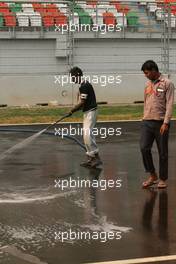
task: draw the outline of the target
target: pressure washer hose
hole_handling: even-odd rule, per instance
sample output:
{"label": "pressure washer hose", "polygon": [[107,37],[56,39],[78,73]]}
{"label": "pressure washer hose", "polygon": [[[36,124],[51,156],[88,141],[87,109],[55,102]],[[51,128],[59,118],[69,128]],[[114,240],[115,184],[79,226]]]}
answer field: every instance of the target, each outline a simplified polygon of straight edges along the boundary
{"label": "pressure washer hose", "polygon": [[[19,132],[24,133],[22,132],[33,133],[37,133],[38,131],[30,129],[31,130],[20,129],[16,129],[4,128],[0,127],[0,132]],[[79,145],[79,146],[85,150],[86,150],[85,146],[76,138],[72,136],[59,134],[57,136],[64,138],[66,138],[73,141]],[[53,136],[54,134],[55,133],[48,131],[46,131],[42,134],[51,135]]]}

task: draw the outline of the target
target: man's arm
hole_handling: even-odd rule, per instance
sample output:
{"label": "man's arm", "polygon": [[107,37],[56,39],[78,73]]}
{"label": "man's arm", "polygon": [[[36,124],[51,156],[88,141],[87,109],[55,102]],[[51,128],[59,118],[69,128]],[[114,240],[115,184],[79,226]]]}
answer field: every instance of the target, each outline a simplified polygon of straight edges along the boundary
{"label": "man's arm", "polygon": [[170,83],[168,88],[166,92],[166,111],[165,115],[164,122],[160,129],[160,132],[162,135],[168,130],[168,126],[172,115],[174,100],[174,92],[175,88],[173,83]]}
{"label": "man's arm", "polygon": [[70,115],[72,115],[74,112],[78,111],[83,108],[85,101],[84,99],[81,99],[80,103],[79,103],[73,107],[70,111]]}

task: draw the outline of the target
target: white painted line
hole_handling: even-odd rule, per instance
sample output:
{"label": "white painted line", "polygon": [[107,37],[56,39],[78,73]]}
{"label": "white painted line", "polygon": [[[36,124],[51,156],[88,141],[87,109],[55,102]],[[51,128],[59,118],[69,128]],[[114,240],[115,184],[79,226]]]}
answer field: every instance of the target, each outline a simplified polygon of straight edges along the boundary
{"label": "white painted line", "polygon": [[168,256],[154,257],[142,258],[132,259],[122,260],[112,261],[104,262],[100,262],[88,263],[91,264],[136,264],[141,263],[158,262],[167,261],[176,260],[176,255],[172,255]]}
{"label": "white painted line", "polygon": [[[30,126],[45,125],[49,125],[52,123],[50,122],[51,123],[46,122],[44,123],[40,122],[38,123],[12,123],[0,124],[0,127],[9,126]],[[123,123],[128,122],[140,122],[143,120],[141,119],[133,119],[125,120],[121,119],[123,120],[98,120],[97,123],[114,123],[125,122]],[[80,121],[73,121],[67,122],[69,121],[60,122],[60,124],[81,124],[83,123],[80,118]],[[174,120],[173,118],[172,120]]]}
{"label": "white painted line", "polygon": [[[15,124],[14,122],[14,124],[12,123],[0,124],[0,127],[9,126],[28,126],[26,125],[30,126],[45,125],[49,125],[52,123],[42,123],[38,122],[40,123],[19,123]],[[132,122],[130,123],[135,122],[140,122],[143,120],[141,119],[131,119],[127,120],[121,119],[123,120],[98,120],[97,123],[118,123],[123,122],[123,123],[127,122],[125,123]],[[64,121],[66,122],[61,122],[58,124],[82,124],[82,121],[70,121],[72,122]],[[176,121],[176,118],[172,118],[171,121]]]}

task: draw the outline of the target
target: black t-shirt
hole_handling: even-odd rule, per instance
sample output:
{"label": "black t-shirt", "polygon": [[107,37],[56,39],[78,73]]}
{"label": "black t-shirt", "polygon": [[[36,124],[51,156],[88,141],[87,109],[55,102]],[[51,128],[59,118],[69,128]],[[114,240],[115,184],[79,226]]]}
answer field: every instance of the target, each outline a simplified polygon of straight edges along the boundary
{"label": "black t-shirt", "polygon": [[93,87],[88,81],[82,83],[79,89],[80,94],[80,98],[85,100],[85,103],[83,107],[83,112],[85,112],[93,109],[97,107],[96,98],[95,93]]}

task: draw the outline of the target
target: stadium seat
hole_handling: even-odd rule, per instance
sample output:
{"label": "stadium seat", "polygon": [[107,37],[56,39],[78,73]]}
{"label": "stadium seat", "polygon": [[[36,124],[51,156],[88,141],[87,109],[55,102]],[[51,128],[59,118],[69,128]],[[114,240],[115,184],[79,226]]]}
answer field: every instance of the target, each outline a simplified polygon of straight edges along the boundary
{"label": "stadium seat", "polygon": [[81,12],[77,15],[79,15],[79,18],[80,24],[85,24],[85,25],[89,24],[89,25],[93,24],[93,22],[90,16],[87,12]]}
{"label": "stadium seat", "polygon": [[37,12],[33,13],[31,16],[30,14],[30,18],[31,26],[34,27],[41,27],[42,25],[42,19],[40,13]]}
{"label": "stadium seat", "polygon": [[87,13],[88,13],[92,20],[95,25],[97,22],[96,15],[97,17],[96,13],[96,9],[94,9],[94,8],[87,5],[84,6],[83,3],[81,6],[83,8],[84,7],[84,11]]}
{"label": "stadium seat", "polygon": [[[168,14],[165,15],[166,25],[169,26],[169,23],[171,28],[175,28],[176,26],[176,17],[172,14],[170,14],[170,18],[168,20]],[[169,21],[170,19],[170,23]]]}
{"label": "stadium seat", "polygon": [[103,24],[103,15],[108,9],[109,5],[98,5],[97,8],[97,13],[99,20],[98,24],[102,24],[99,22],[101,21],[101,19]]}
{"label": "stadium seat", "polygon": [[7,8],[8,8],[8,4],[3,2],[0,2],[0,7]]}
{"label": "stadium seat", "polygon": [[97,23],[98,25],[102,25],[104,23],[103,20],[103,14],[105,11],[103,13],[101,9],[101,12],[98,8],[97,17]]}
{"label": "stadium seat", "polygon": [[16,25],[16,17],[14,15],[4,14],[4,17],[5,25],[9,27],[15,27]]}
{"label": "stadium seat", "polygon": [[76,4],[72,7],[74,8],[74,12],[77,12],[79,15],[79,13],[83,13],[84,11],[80,5]]}
{"label": "stadium seat", "polygon": [[40,13],[41,15],[46,14],[46,10],[45,6],[39,3],[33,3],[32,6],[33,4],[34,11],[36,11]]}
{"label": "stadium seat", "polygon": [[68,21],[67,17],[62,13],[58,14],[55,14],[54,16],[55,24],[58,25],[66,25]]}
{"label": "stadium seat", "polygon": [[94,8],[90,8],[90,5],[87,9],[86,7],[86,12],[88,13],[92,20],[94,24],[97,24],[97,19],[96,10]]}
{"label": "stadium seat", "polygon": [[83,10],[86,10],[87,8],[88,7],[92,9],[93,9],[93,7],[86,4],[87,3],[81,2],[79,4]]}
{"label": "stadium seat", "polygon": [[111,6],[107,4],[102,5],[104,4],[100,4],[97,6],[98,12],[102,12],[102,14],[107,11],[108,11],[109,8],[111,8]]}
{"label": "stadium seat", "polygon": [[96,7],[97,3],[98,5],[98,0],[90,1],[92,0],[87,0],[86,4],[87,2],[87,5],[92,5],[90,6]]}
{"label": "stadium seat", "polygon": [[18,12],[16,13],[18,24],[20,27],[29,27],[29,18],[28,14],[26,14],[22,12]]}
{"label": "stadium seat", "polygon": [[54,17],[51,15],[44,14],[43,17],[43,25],[46,27],[50,27],[54,26]]}
{"label": "stadium seat", "polygon": [[64,15],[69,15],[69,10],[67,6],[67,4],[58,3],[57,5],[56,3],[56,5],[60,12],[66,14]]}
{"label": "stadium seat", "polygon": [[28,3],[22,3],[22,9],[24,13],[30,13],[34,12],[34,10],[32,4]]}
{"label": "stadium seat", "polygon": [[71,9],[74,10],[74,13],[77,13],[79,17],[79,23],[82,24],[92,24],[93,22],[91,17],[88,12],[85,11],[81,6],[82,5],[75,4],[71,6]]}
{"label": "stadium seat", "polygon": [[116,19],[117,23],[118,26],[122,27],[124,27],[122,26],[127,27],[127,19],[125,14],[123,13],[117,13]]}
{"label": "stadium seat", "polygon": [[125,13],[121,12],[117,12],[117,8],[116,10],[115,6],[112,5],[112,1],[111,3],[111,7],[107,10],[112,13],[114,14],[112,15],[114,15],[116,19],[116,23],[120,26],[122,27],[124,25],[125,28],[127,25],[127,21]]}
{"label": "stadium seat", "polygon": [[138,22],[139,18],[137,14],[134,12],[130,12],[126,15],[127,17],[127,25],[131,27],[135,27],[138,26]]}
{"label": "stadium seat", "polygon": [[21,12],[22,10],[22,5],[19,3],[10,3],[9,6],[10,11],[13,13]]}
{"label": "stadium seat", "polygon": [[104,24],[103,14],[108,10],[109,5],[98,5],[97,8],[97,24],[100,25]]}
{"label": "stadium seat", "polygon": [[0,27],[3,27],[4,23],[4,20],[2,14],[0,14]]}
{"label": "stadium seat", "polygon": [[114,5],[119,3],[120,2],[116,0],[113,0],[109,1],[110,6],[111,5]]}
{"label": "stadium seat", "polygon": [[163,21],[164,19],[164,15],[163,10],[161,7],[159,8],[155,11],[155,17],[156,21]]}
{"label": "stadium seat", "polygon": [[107,12],[103,13],[103,20],[104,24],[108,25],[112,24],[110,25],[116,25],[116,19],[113,13],[106,11]]}
{"label": "stadium seat", "polygon": [[168,4],[172,3],[176,3],[176,1],[174,0],[164,0],[164,3],[170,3]]}
{"label": "stadium seat", "polygon": [[171,13],[174,15],[176,15],[176,5],[172,6],[171,7]]}
{"label": "stadium seat", "polygon": [[69,16],[69,22],[75,25],[79,25],[79,17],[77,13],[76,12],[74,13]]}
{"label": "stadium seat", "polygon": [[120,12],[121,10],[121,3],[119,2],[114,2],[116,3],[111,3],[111,5],[114,5],[117,11]]}
{"label": "stadium seat", "polygon": [[115,7],[113,6],[109,6],[108,10],[107,8],[108,12],[114,13],[113,14],[116,18],[117,12],[117,11]]}
{"label": "stadium seat", "polygon": [[147,6],[148,11],[150,14],[154,14],[157,9],[158,8],[156,3],[148,3]]}
{"label": "stadium seat", "polygon": [[45,8],[46,8],[46,10],[47,14],[52,15],[54,12],[54,14],[59,13],[59,11],[58,7],[54,4],[47,4]]}
{"label": "stadium seat", "polygon": [[90,7],[89,5],[86,9],[84,9],[91,17],[92,14],[96,14],[96,10],[95,9]]}
{"label": "stadium seat", "polygon": [[127,5],[121,5],[120,9],[120,13],[121,12],[125,14],[128,14],[129,10],[130,12],[130,7]]}
{"label": "stadium seat", "polygon": [[139,9],[141,7],[146,8],[147,6],[147,2],[144,0],[145,1],[141,1],[138,3]]}
{"label": "stadium seat", "polygon": [[0,13],[7,14],[11,13],[10,12],[9,8],[7,3],[0,2]]}
{"label": "stadium seat", "polygon": [[100,25],[102,25],[104,23],[103,19],[103,15],[102,14],[98,14],[97,20],[97,24]]}
{"label": "stadium seat", "polygon": [[126,13],[128,13],[130,9],[128,5],[125,5],[117,1],[112,2],[111,0],[110,5],[113,6],[114,6],[117,11],[117,12],[122,13],[128,14]]}

